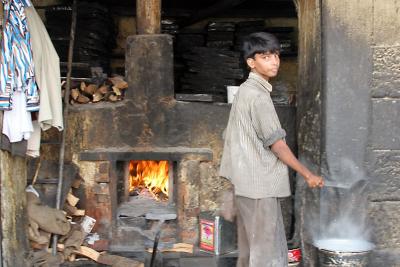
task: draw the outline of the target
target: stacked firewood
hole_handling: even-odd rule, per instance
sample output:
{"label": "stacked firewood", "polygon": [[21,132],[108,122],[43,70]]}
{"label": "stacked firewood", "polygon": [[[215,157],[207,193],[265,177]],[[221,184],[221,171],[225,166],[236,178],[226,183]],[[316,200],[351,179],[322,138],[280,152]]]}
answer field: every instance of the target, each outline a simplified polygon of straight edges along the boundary
{"label": "stacked firewood", "polygon": [[[97,236],[91,232],[97,220],[86,215],[84,210],[76,207],[80,199],[72,193],[79,188],[83,180],[79,177],[72,182],[71,187],[68,193],[62,210],[55,209],[41,203],[38,192],[32,186],[28,186],[27,191],[28,231],[28,236],[31,247],[31,251],[28,257],[29,266],[59,266],[66,261],[86,260],[91,260],[105,265],[123,267],[144,267],[143,263],[137,261],[132,259],[97,251],[90,247],[89,237]],[[58,234],[57,250],[56,256],[51,253],[51,235]]]}
{"label": "stacked firewood", "polygon": [[73,86],[70,92],[70,103],[72,104],[79,103],[77,104],[96,103],[101,101],[116,102],[122,100],[124,96],[125,91],[128,87],[128,83],[120,76],[109,78],[99,85],[92,83],[88,83],[82,82]]}

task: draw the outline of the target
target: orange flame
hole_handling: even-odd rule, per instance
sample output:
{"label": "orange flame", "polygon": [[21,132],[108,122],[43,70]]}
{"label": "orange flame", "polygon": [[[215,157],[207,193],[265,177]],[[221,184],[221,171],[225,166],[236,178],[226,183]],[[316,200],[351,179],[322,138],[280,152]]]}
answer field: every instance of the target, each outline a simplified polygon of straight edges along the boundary
{"label": "orange flame", "polygon": [[129,165],[130,181],[130,191],[144,187],[148,189],[153,195],[157,199],[161,192],[166,196],[168,196],[168,179],[169,177],[168,172],[169,170],[168,161],[156,161],[148,160],[142,161],[132,160]]}

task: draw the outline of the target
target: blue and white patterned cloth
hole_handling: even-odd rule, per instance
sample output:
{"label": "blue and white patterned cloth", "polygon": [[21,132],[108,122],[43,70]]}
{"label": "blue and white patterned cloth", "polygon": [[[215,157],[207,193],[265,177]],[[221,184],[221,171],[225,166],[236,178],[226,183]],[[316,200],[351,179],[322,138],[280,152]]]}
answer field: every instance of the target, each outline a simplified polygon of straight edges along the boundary
{"label": "blue and white patterned cloth", "polygon": [[31,47],[30,34],[27,26],[27,22],[25,14],[24,7],[32,6],[29,0],[3,0],[4,8],[4,18],[3,25],[1,55],[2,59],[0,65],[0,110],[8,110],[12,109],[12,96],[14,91],[20,91],[25,93],[27,101],[27,111],[35,111],[39,110],[39,93],[34,74],[34,66]]}

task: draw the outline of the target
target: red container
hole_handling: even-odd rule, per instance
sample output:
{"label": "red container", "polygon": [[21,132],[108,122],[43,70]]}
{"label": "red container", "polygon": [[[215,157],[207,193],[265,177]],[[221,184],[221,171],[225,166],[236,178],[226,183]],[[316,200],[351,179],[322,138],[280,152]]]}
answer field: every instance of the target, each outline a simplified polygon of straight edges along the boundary
{"label": "red container", "polygon": [[295,248],[293,249],[289,249],[288,252],[288,261],[291,262],[300,262],[301,260],[301,249],[299,248]]}

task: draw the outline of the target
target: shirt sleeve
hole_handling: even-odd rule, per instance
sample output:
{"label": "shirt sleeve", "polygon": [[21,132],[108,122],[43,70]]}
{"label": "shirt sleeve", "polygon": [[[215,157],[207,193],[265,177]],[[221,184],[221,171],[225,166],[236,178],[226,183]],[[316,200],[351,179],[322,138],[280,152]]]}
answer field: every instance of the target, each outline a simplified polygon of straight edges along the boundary
{"label": "shirt sleeve", "polygon": [[251,112],[251,117],[253,126],[258,137],[262,142],[265,149],[269,148],[273,144],[280,139],[284,139],[286,135],[286,131],[282,128],[272,102],[272,100],[262,97],[258,97],[260,98],[255,99],[250,108]]}

